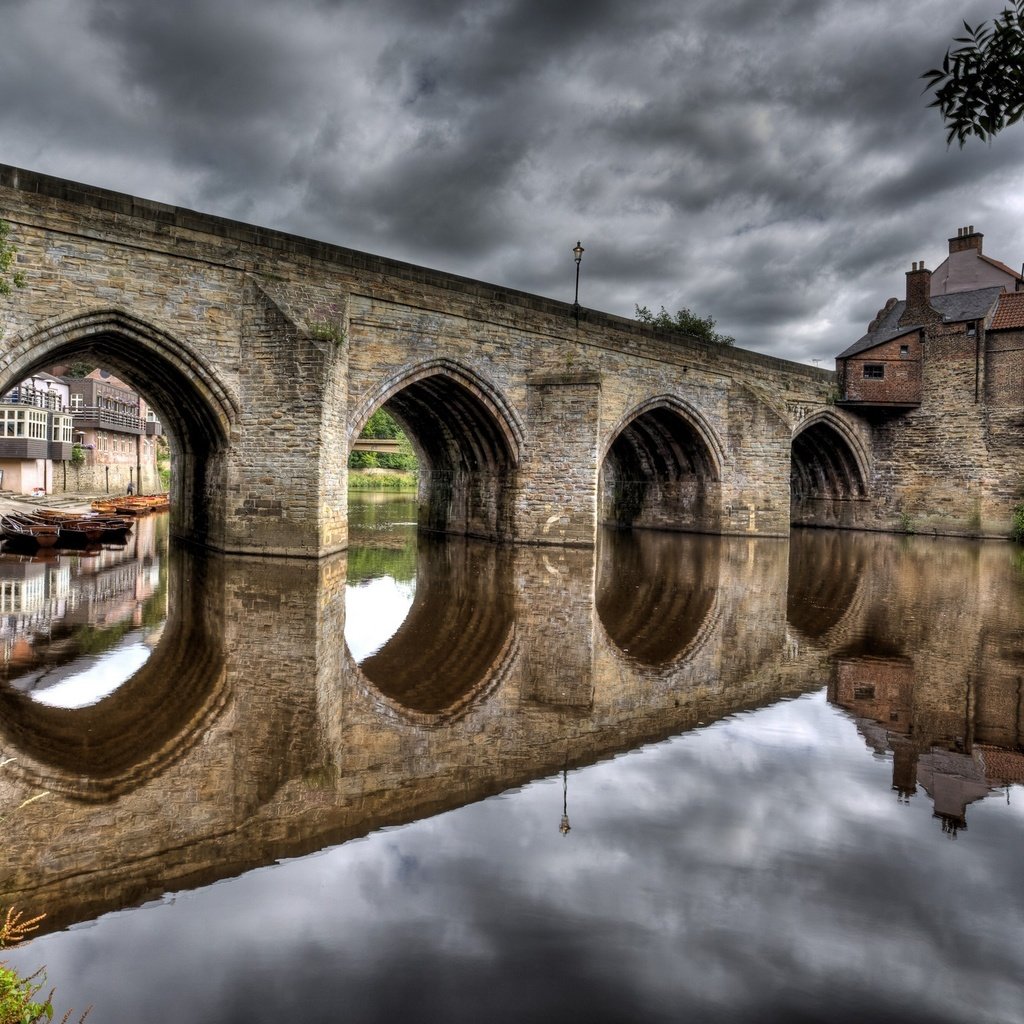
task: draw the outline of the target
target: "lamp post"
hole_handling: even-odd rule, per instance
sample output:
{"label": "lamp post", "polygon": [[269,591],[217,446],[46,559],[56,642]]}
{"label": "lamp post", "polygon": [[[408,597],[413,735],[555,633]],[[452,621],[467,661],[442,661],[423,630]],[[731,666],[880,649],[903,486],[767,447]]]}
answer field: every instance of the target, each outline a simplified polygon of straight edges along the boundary
{"label": "lamp post", "polygon": [[579,239],[573,250],[576,267],[576,277],[574,303],[573,305],[575,321],[578,327],[579,320],[580,308],[578,299],[580,264],[584,250]]}

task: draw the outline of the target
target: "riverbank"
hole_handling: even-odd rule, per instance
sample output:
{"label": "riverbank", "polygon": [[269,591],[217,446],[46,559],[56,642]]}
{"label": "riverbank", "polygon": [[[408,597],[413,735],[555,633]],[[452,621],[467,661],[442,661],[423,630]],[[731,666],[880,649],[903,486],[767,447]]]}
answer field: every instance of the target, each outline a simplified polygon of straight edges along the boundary
{"label": "riverbank", "polygon": [[91,503],[95,500],[109,499],[111,495],[105,493],[87,494],[53,494],[37,496],[15,494],[11,492],[0,492],[0,514],[44,508],[52,508],[70,512],[91,512]]}

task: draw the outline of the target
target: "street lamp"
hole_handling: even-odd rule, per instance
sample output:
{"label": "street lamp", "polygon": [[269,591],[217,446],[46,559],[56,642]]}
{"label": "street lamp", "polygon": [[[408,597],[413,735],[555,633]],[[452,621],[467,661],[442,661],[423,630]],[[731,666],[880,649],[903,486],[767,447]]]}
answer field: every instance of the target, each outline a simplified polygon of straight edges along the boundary
{"label": "street lamp", "polygon": [[573,250],[576,267],[576,278],[574,302],[573,307],[575,320],[578,327],[580,308],[578,300],[580,264],[584,250],[579,239]]}

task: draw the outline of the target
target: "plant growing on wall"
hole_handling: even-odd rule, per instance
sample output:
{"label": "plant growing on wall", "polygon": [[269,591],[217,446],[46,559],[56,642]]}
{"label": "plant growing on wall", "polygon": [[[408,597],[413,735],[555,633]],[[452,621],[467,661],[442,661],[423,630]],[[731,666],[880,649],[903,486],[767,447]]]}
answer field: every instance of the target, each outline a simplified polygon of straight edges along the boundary
{"label": "plant growing on wall", "polygon": [[1019,543],[1024,543],[1024,503],[1018,503],[1013,507],[1012,522],[1012,533],[1015,541]]}
{"label": "plant growing on wall", "polygon": [[681,332],[705,342],[729,346],[734,344],[736,338],[719,333],[715,329],[717,321],[709,315],[702,318],[685,306],[672,315],[662,306],[658,314],[654,314],[645,306],[635,305],[635,315],[637,320],[653,327]]}
{"label": "plant growing on wall", "polygon": [[10,226],[6,221],[0,220],[0,295],[7,295],[16,287],[23,287],[25,283],[24,274],[19,271],[11,272],[11,268],[15,261],[17,253],[15,247],[9,242]]}

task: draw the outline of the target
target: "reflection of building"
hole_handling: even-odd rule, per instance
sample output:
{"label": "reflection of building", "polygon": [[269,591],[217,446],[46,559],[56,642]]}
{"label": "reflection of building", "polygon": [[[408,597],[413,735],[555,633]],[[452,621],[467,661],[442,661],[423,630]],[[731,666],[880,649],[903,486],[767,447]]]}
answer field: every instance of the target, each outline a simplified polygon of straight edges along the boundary
{"label": "reflection of building", "polygon": [[161,561],[156,551],[154,518],[141,520],[136,529],[141,534],[123,549],[105,549],[93,556],[52,553],[44,559],[12,555],[0,555],[0,676],[9,680],[47,665],[51,666],[79,653],[75,636],[93,627],[110,628],[122,624],[140,625],[144,603],[155,594],[159,586]]}
{"label": "reflection of building", "polygon": [[850,654],[835,657],[828,696],[831,702],[845,709],[858,719],[858,729],[871,747],[882,753],[888,748],[893,754],[893,789],[906,801],[921,787],[932,800],[934,816],[942,820],[943,831],[952,836],[967,828],[966,805],[987,796],[993,789],[1017,781],[1024,781],[1024,754],[973,742],[977,731],[974,713],[979,703],[967,681],[961,689],[956,707],[935,706],[936,691],[918,695],[915,691],[915,667],[912,659],[896,654],[881,656]]}
{"label": "reflection of building", "polygon": [[72,458],[72,417],[68,414],[69,391],[65,382],[42,372],[22,382],[4,395],[0,401],[0,488],[22,494],[47,493],[53,489],[54,466]]}

